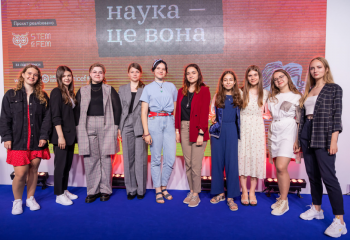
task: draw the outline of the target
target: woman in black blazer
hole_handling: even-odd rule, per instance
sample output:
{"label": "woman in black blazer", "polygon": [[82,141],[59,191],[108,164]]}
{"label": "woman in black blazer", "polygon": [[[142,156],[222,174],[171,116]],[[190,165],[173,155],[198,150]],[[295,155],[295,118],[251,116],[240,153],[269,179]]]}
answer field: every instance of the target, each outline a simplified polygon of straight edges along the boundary
{"label": "woman in black blazer", "polygon": [[78,198],[78,196],[69,192],[67,189],[68,183],[69,173],[72,163],[74,152],[74,145],[76,141],[76,129],[73,108],[75,107],[76,103],[74,88],[73,74],[70,68],[66,66],[58,66],[56,73],[57,84],[58,86],[51,91],[50,100],[50,106],[52,118],[53,129],[50,141],[54,146],[54,152],[55,156],[54,163],[55,168],[54,173],[54,192],[56,196],[56,202],[63,205],[70,205],[74,203],[71,200]]}
{"label": "woman in black blazer", "polygon": [[300,215],[303,220],[324,219],[323,211],[321,208],[323,192],[322,180],[326,187],[333,212],[335,216],[332,224],[326,229],[325,234],[334,237],[339,237],[347,232],[343,218],[344,212],[342,191],[338,180],[336,176],[335,165],[338,136],[342,131],[342,122],[341,118],[342,112],[342,88],[334,82],[328,62],[322,57],[316,57],[310,62],[307,82],[304,95],[300,100],[301,114],[299,128],[299,141],[304,157],[305,166],[310,182],[312,200],[312,204],[310,209]]}

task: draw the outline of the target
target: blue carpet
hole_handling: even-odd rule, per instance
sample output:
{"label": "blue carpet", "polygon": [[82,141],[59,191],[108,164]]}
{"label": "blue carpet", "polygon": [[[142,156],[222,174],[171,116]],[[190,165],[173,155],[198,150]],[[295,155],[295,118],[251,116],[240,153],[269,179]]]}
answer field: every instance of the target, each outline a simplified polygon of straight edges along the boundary
{"label": "blue carpet", "polygon": [[[333,216],[327,194],[323,198],[323,209],[325,213],[325,220],[304,221],[299,218],[299,214],[309,208],[305,207],[311,203],[311,196],[306,194],[300,199],[294,194],[289,195],[290,210],[282,216],[277,217],[270,214],[270,206],[275,200],[276,195],[272,195],[269,199],[265,194],[257,193],[258,207],[246,207],[238,203],[239,210],[235,212],[230,211],[225,202],[214,205],[209,202],[211,195],[207,192],[200,193],[201,203],[197,208],[190,208],[182,202],[188,191],[169,190],[175,199],[161,204],[156,204],[153,190],[148,190],[144,199],[127,200],[125,189],[114,189],[111,199],[106,202],[96,201],[89,204],[84,202],[86,195],[86,188],[68,188],[72,192],[80,197],[70,206],[63,206],[56,203],[52,186],[44,190],[38,187],[35,196],[42,209],[32,212],[25,205],[23,214],[15,216],[11,215],[11,210],[13,198],[11,186],[0,185],[0,240],[17,239],[58,239],[62,240],[79,239],[224,239],[321,239],[331,239],[322,233],[332,221]],[[350,213],[350,196],[344,196],[345,213]],[[345,221],[350,225],[350,216],[345,214]],[[349,233],[340,239],[350,239]]]}

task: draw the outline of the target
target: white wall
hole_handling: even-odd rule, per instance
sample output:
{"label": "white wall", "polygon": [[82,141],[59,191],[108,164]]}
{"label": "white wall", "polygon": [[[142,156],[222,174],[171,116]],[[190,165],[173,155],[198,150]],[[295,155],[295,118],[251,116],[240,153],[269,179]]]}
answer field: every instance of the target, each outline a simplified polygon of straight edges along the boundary
{"label": "white wall", "polygon": [[[349,26],[350,22],[350,16],[347,11],[350,7],[350,0],[329,0],[327,7],[327,22],[326,45],[326,57],[330,64],[336,82],[342,87],[344,92],[343,101],[343,123],[344,131],[339,138],[339,151],[336,164],[337,174],[343,193],[350,192],[350,162],[347,157],[347,147],[349,147],[350,137],[350,124],[346,121],[350,116],[350,109],[346,103],[350,102],[350,80],[348,72],[348,67],[350,52],[350,33],[345,26]],[[169,182],[168,189],[188,189],[186,178],[184,162],[182,157],[177,157],[172,176]],[[70,176],[69,185],[74,186],[86,186],[82,157],[75,156]],[[9,175],[13,170],[13,166],[6,164],[6,152],[2,145],[0,148],[0,184],[12,184]],[[291,162],[289,169],[291,178],[301,178],[308,179],[303,162],[300,166]],[[0,30],[0,99],[2,99],[4,92],[2,42],[2,33]],[[52,176],[54,171],[53,162],[53,155],[50,161],[43,161],[38,171],[47,171]],[[203,163],[204,167],[202,172],[203,176],[211,174],[208,166],[211,166],[207,157]],[[114,173],[123,173],[122,156],[115,159],[115,161],[120,161]],[[267,177],[275,177],[275,171],[271,164],[267,163]],[[151,188],[150,170],[149,172],[147,187]],[[302,193],[310,193],[309,184],[307,184],[307,188],[302,191]],[[263,183],[259,180],[258,190],[263,190]],[[0,11],[0,27],[1,25],[1,13]],[[49,181],[53,182],[52,177]]]}
{"label": "white wall", "polygon": [[350,6],[350,1],[346,0],[329,0],[327,3],[327,23],[326,46],[326,56],[331,68],[335,82],[343,88],[343,113],[342,117],[343,123],[343,131],[339,136],[339,145],[338,143],[339,152],[337,155],[336,166],[337,174],[343,193],[347,193],[350,192],[350,167],[349,152],[346,150],[350,150],[350,123],[348,122],[350,118],[350,109],[349,105],[350,101],[350,78],[349,74],[350,40],[350,34],[349,30],[350,22],[350,16],[349,12]]}

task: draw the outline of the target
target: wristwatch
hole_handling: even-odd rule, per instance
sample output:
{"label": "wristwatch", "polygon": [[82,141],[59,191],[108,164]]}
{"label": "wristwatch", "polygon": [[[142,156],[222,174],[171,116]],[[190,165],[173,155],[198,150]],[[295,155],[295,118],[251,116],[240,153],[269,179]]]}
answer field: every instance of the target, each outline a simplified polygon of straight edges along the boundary
{"label": "wristwatch", "polygon": [[204,136],[204,133],[200,133],[199,131],[198,135],[203,136]]}

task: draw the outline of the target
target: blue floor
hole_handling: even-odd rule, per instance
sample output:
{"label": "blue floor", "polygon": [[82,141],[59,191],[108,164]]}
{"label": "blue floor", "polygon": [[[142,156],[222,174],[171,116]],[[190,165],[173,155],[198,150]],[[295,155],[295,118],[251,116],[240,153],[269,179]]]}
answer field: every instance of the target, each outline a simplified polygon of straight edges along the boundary
{"label": "blue floor", "polygon": [[[173,200],[160,204],[155,203],[154,190],[148,190],[144,200],[127,200],[125,189],[114,189],[111,199],[106,202],[96,201],[89,204],[84,202],[86,195],[86,188],[68,188],[71,192],[76,194],[80,197],[70,206],[63,206],[55,203],[55,197],[53,193],[53,186],[43,190],[38,186],[35,196],[42,209],[32,213],[25,205],[23,214],[15,216],[11,215],[11,210],[13,198],[11,186],[0,185],[0,240],[15,239],[58,239],[62,240],[79,239],[191,239],[299,239],[332,239],[323,234],[324,231],[332,221],[333,217],[327,194],[323,196],[325,216],[324,220],[303,221],[299,218],[299,214],[309,208],[305,207],[311,203],[311,196],[305,194],[301,200],[294,194],[289,195],[290,210],[282,216],[277,217],[270,214],[270,206],[275,200],[276,195],[272,195],[269,199],[265,194],[257,193],[258,207],[246,207],[238,203],[239,210],[235,212],[230,211],[225,202],[214,205],[209,202],[210,196],[208,192],[200,193],[201,203],[197,208],[190,208],[182,202],[188,191],[172,190],[168,191],[174,196]],[[350,196],[344,196],[345,213],[350,213]],[[350,215],[345,215],[345,221],[350,225]],[[349,233],[340,239],[350,239]]]}

